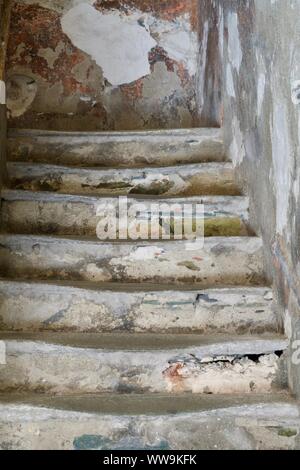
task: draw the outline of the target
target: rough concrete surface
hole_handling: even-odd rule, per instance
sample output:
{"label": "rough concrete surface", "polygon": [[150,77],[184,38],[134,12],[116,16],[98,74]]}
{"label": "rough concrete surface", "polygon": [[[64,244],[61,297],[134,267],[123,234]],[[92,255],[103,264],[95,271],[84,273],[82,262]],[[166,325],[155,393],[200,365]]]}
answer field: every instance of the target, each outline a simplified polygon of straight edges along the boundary
{"label": "rough concrete surface", "polygon": [[[125,200],[121,206],[119,198],[96,197],[54,194],[46,192],[35,192],[4,190],[3,194],[2,213],[2,228],[8,232],[33,234],[38,233],[97,237],[101,240],[124,239],[122,225],[127,224],[125,238],[136,239],[149,239],[150,234],[158,239],[186,239],[190,236],[239,236],[248,235],[247,225],[248,217],[248,199],[243,197],[217,196],[208,196],[164,199],[140,199],[131,197]],[[196,220],[195,212],[198,207],[198,212]]]}
{"label": "rough concrete surface", "polygon": [[218,129],[188,129],[168,131],[162,130],[143,132],[74,133],[64,132],[47,132],[32,130],[17,131],[11,130],[9,134],[8,145],[8,151],[11,160],[24,161],[29,161],[76,166],[132,167],[141,166],[163,166],[211,161],[223,161],[225,157],[222,131]]}
{"label": "rough concrete surface", "polygon": [[299,449],[299,410],[295,403],[281,403],[276,401],[270,404],[260,403],[249,405],[228,405],[219,408],[191,413],[180,413],[176,415],[165,414],[156,416],[115,416],[108,413],[102,414],[53,409],[23,404],[15,405],[3,404],[0,408],[1,425],[0,430],[1,449],[57,449],[66,450],[70,449],[85,450],[192,450],[267,450],[288,450]]}
{"label": "rough concrete surface", "polygon": [[216,237],[207,238],[202,249],[195,245],[194,251],[185,241],[151,242],[116,242],[112,243],[79,239],[67,239],[43,236],[15,235],[0,235],[1,275],[40,279],[83,280],[99,283],[113,281],[126,282],[186,283],[196,283],[202,287],[211,287],[223,285],[258,285],[264,282],[264,272],[261,239],[254,237]]}
{"label": "rough concrete surface", "polygon": [[240,191],[235,181],[233,168],[231,163],[227,162],[183,165],[170,168],[162,167],[158,168],[122,169],[117,168],[109,169],[82,168],[80,169],[64,167],[57,165],[34,164],[18,162],[8,162],[8,168],[11,188],[35,191],[44,190],[70,194],[117,195],[137,195],[174,196],[210,195],[239,195]]}
{"label": "rough concrete surface", "polygon": [[[210,394],[266,393],[285,386],[285,361],[282,355],[287,346],[287,341],[280,336],[268,337],[254,337],[240,339],[211,337],[204,340],[200,337],[169,337],[165,335],[157,339],[155,346],[151,347],[154,338],[145,336],[121,335],[115,338],[112,334],[105,337],[101,335],[81,337],[77,347],[77,337],[58,335],[58,337],[38,335],[22,335],[20,339],[11,334],[7,335],[3,333],[1,337],[5,340],[7,357],[6,365],[1,366],[0,390],[4,392],[12,390],[60,394],[100,393],[112,391],[117,392],[139,393],[147,391],[152,393],[165,392],[179,393],[186,392]],[[185,345],[186,339],[190,345]]]}
{"label": "rough concrete surface", "polygon": [[107,332],[111,331],[160,332],[194,332],[210,334],[223,333],[235,333],[240,334],[274,332],[278,330],[275,307],[271,290],[266,288],[237,288],[184,291],[176,290],[153,291],[144,292],[146,285],[126,286],[105,286],[101,289],[92,290],[86,286],[67,286],[8,281],[2,280],[0,284],[0,325],[2,330],[29,331],[60,331]]}

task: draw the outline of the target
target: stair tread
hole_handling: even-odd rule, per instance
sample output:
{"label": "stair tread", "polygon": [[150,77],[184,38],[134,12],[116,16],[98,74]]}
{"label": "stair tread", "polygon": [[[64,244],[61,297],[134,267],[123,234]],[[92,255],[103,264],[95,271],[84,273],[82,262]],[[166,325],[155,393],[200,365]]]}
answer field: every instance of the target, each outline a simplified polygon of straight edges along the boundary
{"label": "stair tread", "polygon": [[8,162],[8,171],[10,179],[10,186],[20,189],[33,190],[45,190],[60,193],[110,195],[158,195],[167,197],[213,194],[240,195],[240,190],[234,180],[234,169],[232,163],[226,162],[211,162],[162,167],[124,168],[107,168],[64,166],[39,163],[17,162]]}
{"label": "stair tread", "polygon": [[128,351],[149,351],[154,350],[157,352],[170,350],[183,351],[188,349],[190,355],[192,349],[196,354],[207,355],[241,354],[244,355],[266,354],[286,349],[288,341],[282,334],[268,334],[242,336],[230,335],[209,335],[187,334],[168,334],[128,333],[119,332],[115,333],[68,333],[61,332],[57,333],[41,332],[37,333],[21,332],[23,333],[0,331],[0,339],[7,342],[29,343],[31,344],[36,343],[37,347],[40,344],[91,350]]}
{"label": "stair tread", "polygon": [[92,334],[85,335],[72,333],[68,334],[15,334],[2,332],[0,337],[5,342],[7,366],[2,367],[0,379],[0,391],[7,392],[11,390],[56,394],[102,393],[115,391],[119,393],[140,392],[181,392],[229,394],[254,393],[270,393],[275,389],[286,388],[286,364],[284,352],[288,346],[288,341],[279,335],[248,336],[237,340],[235,336],[178,335]]}
{"label": "stair tread", "polygon": [[215,128],[196,128],[190,129],[118,132],[63,132],[36,130],[10,130],[8,137],[8,152],[9,160],[49,162],[63,164],[69,164],[79,166],[118,167],[142,167],[146,165],[157,166],[169,166],[184,162],[195,163],[203,161],[225,161],[225,156],[222,130]]}
{"label": "stair tread", "polygon": [[105,283],[101,285],[85,282],[33,282],[5,280],[0,280],[0,305],[1,329],[17,331],[43,331],[112,332],[122,331],[127,332],[170,333],[233,334],[242,335],[266,332],[279,332],[279,327],[271,289],[266,287],[248,289],[243,287],[218,289],[214,288],[204,290],[195,286],[185,286],[181,289],[177,286],[140,284]]}
{"label": "stair tread", "polygon": [[89,238],[60,237],[45,235],[16,235],[1,234],[0,239],[0,246],[2,259],[1,276],[41,279],[72,279],[97,282],[149,282],[170,284],[176,281],[178,284],[190,282],[207,287],[230,285],[265,285],[265,277],[262,259],[262,240],[257,237],[215,237],[207,238],[203,241],[187,242],[183,240],[153,241],[136,241],[132,240],[107,242]]}
{"label": "stair tread", "polygon": [[[0,241],[10,243],[21,241],[37,243],[39,242],[50,243],[73,243],[108,246],[134,246],[138,247],[143,246],[154,246],[158,245],[167,249],[175,249],[184,248],[187,243],[185,240],[124,240],[113,240],[107,241],[87,236],[82,236],[52,235],[19,234],[11,234],[4,232],[0,233]],[[219,237],[209,237],[205,239],[205,246],[208,250],[217,245],[236,245],[242,247],[242,246],[256,249],[262,246],[262,241],[260,237],[256,236],[234,237],[221,236]],[[199,251],[199,246],[195,249]]]}
{"label": "stair tread", "polygon": [[268,301],[273,299],[269,297],[272,293],[272,288],[266,284],[265,286],[228,286],[204,288],[196,284],[186,285],[159,284],[142,282],[141,283],[111,282],[104,282],[97,284],[88,281],[64,280],[42,280],[34,279],[34,280],[10,278],[0,278],[0,289],[2,285],[4,288],[39,287],[39,289],[51,290],[56,291],[57,289],[62,290],[68,289],[73,290],[81,290],[101,292],[139,293],[146,292],[165,292],[210,293],[256,293],[268,296]]}
{"label": "stair tread", "polygon": [[186,449],[187,451],[204,450],[290,450],[299,448],[298,439],[300,425],[299,406],[292,398],[281,395],[247,395],[247,397],[202,396],[200,401],[196,396],[189,395],[182,397],[177,395],[169,396],[145,397],[133,395],[115,398],[114,394],[99,399],[92,396],[74,397],[27,397],[19,398],[14,405],[4,397],[0,404],[0,418],[2,422],[1,443],[3,449],[28,450],[105,450],[115,455],[115,450],[130,451],[170,451]]}
{"label": "stair tread", "polygon": [[[277,393],[245,395],[222,395],[170,394],[166,393],[150,394],[117,394],[113,393],[100,395],[91,394],[74,396],[55,396],[23,393],[0,393],[0,418],[4,417],[6,412],[11,408],[25,411],[24,406],[36,409],[37,414],[45,408],[55,410],[61,410],[73,412],[121,415],[137,415],[195,413],[217,410],[225,410],[239,413],[247,407],[253,408],[253,413],[257,416],[264,411],[266,405],[278,405],[277,413],[281,415],[288,414],[295,418],[299,416],[299,406],[296,400],[286,391],[278,391]],[[10,420],[17,419],[15,414],[10,416]]]}
{"label": "stair tread", "polygon": [[154,136],[155,138],[161,136],[173,136],[174,134],[177,136],[191,136],[189,135],[201,136],[222,137],[222,129],[215,127],[202,127],[198,128],[183,128],[165,129],[143,130],[117,131],[61,131],[51,130],[29,129],[21,129],[13,128],[9,129],[8,136],[10,137],[25,136],[27,135],[32,136],[61,136],[76,137],[74,136],[85,137],[90,136],[109,137],[113,138],[120,136]]}
{"label": "stair tread", "polygon": [[[247,197],[239,196],[202,196],[161,198],[151,197],[129,197],[121,202],[121,207],[119,197],[60,194],[53,192],[17,190],[4,190],[2,194],[2,225],[8,232],[34,234],[48,234],[88,236],[96,237],[98,224],[104,225],[114,213],[116,218],[121,211],[134,209],[136,214],[128,225],[128,230],[136,229],[138,234],[142,230],[144,240],[149,234],[149,225],[155,229],[159,238],[163,240],[164,234],[168,237],[173,238],[171,234],[176,222],[179,222],[181,238],[186,239],[188,231],[191,235],[197,229],[199,237],[203,229],[205,236],[217,235],[232,236],[245,236],[251,234],[248,224],[248,214],[249,202]],[[118,237],[116,225],[113,236]],[[195,215],[197,209],[197,224]],[[182,235],[183,223],[185,227]]]}
{"label": "stair tread", "polygon": [[[118,196],[97,195],[65,194],[56,193],[45,191],[31,191],[19,189],[3,189],[1,193],[2,199],[9,201],[17,200],[22,201],[33,201],[54,202],[58,201],[67,202],[98,202],[102,200],[117,200]],[[245,211],[248,206],[249,197],[245,196],[215,195],[186,196],[184,197],[180,196],[172,197],[162,197],[150,195],[145,196],[137,195],[127,197],[129,201],[142,201],[146,203],[152,200],[156,202],[163,202],[167,201],[184,202],[189,203],[189,202],[209,204],[227,204],[231,202],[237,202],[243,206],[243,211]]]}
{"label": "stair tread", "polygon": [[23,170],[29,169],[39,174],[49,171],[54,172],[58,171],[64,173],[68,173],[77,175],[92,174],[97,173],[105,175],[119,173],[123,176],[127,174],[131,176],[139,175],[144,172],[151,174],[155,174],[159,172],[166,174],[170,173],[175,174],[178,172],[188,172],[195,170],[202,172],[217,172],[223,170],[234,170],[233,163],[230,161],[213,161],[194,163],[179,164],[170,166],[144,167],[130,168],[88,166],[86,167],[80,167],[69,165],[63,165],[39,162],[16,161],[10,160],[8,163],[8,169],[25,169]]}
{"label": "stair tread", "polygon": [[[173,197],[153,196],[149,195],[145,196],[130,196],[127,197],[127,205],[143,203],[146,210],[150,210],[150,204],[181,204],[183,208],[183,204],[204,204],[204,217],[223,217],[227,218],[240,217],[247,221],[248,217],[249,199],[245,196],[215,196],[211,195],[203,196]],[[43,191],[28,191],[20,189],[4,189],[1,194],[2,201],[7,203],[20,202],[28,202],[50,204],[83,204],[93,206],[101,204],[114,204],[117,209],[119,200],[118,196],[98,195],[65,194]],[[72,208],[68,208],[69,213]]]}

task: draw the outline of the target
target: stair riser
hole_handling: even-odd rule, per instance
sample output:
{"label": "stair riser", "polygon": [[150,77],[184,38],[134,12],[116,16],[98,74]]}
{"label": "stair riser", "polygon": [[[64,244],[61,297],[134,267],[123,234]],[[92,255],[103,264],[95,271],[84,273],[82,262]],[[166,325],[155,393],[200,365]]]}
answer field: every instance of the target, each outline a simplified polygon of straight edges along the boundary
{"label": "stair riser", "polygon": [[[295,436],[299,435],[300,427],[298,406],[276,403],[268,405],[248,406],[235,407],[195,413],[171,414],[151,416],[117,416],[92,413],[84,413],[27,406],[15,406],[3,405],[0,409],[2,425],[0,432],[0,448],[18,450],[126,450],[209,450],[213,449],[224,450],[290,450],[299,448],[299,444]],[[292,432],[290,436],[284,436],[284,430]]]}
{"label": "stair riser", "polygon": [[[104,227],[112,222],[114,215],[118,216],[119,210],[119,198],[108,199],[102,198],[98,200],[85,198],[78,202],[72,197],[64,197],[60,200],[48,201],[44,196],[44,200],[5,200],[5,194],[2,206],[2,223],[5,230],[17,233],[26,233],[68,235],[98,237],[103,240]],[[149,224],[149,219],[158,221],[154,233],[158,238],[172,236],[175,229],[175,223],[179,223],[179,234],[184,231],[182,227],[185,222],[190,228],[185,232],[188,236],[196,230],[199,237],[203,234],[203,227],[201,223],[198,230],[195,220],[188,215],[183,217],[184,203],[196,208],[197,201],[193,199],[149,201],[128,200],[128,211],[135,204],[140,213],[128,223],[128,239],[141,234],[141,239],[148,239],[154,224]],[[248,234],[246,222],[248,201],[244,198],[234,198],[230,200],[222,199],[220,203],[212,204],[209,200],[205,203],[206,199],[198,200],[199,204],[204,203],[204,235],[209,236],[243,236]],[[162,207],[166,203],[169,211],[164,212],[161,224],[159,224],[159,210],[151,210],[153,205]],[[179,215],[173,220],[172,207],[175,203],[180,209]],[[119,232],[118,227],[108,239],[119,239]],[[141,203],[145,209],[140,208]]]}
{"label": "stair riser", "polygon": [[184,292],[179,291],[138,293],[115,292],[105,291],[100,292],[66,287],[35,285],[20,285],[13,283],[0,282],[0,325],[2,330],[23,331],[60,331],[105,332],[119,331],[165,333],[202,333],[209,334],[222,333],[245,334],[269,332],[277,332],[277,322],[269,290],[263,289],[232,289]]}
{"label": "stair riser", "polygon": [[95,169],[90,170],[86,169],[78,170],[47,165],[39,166],[10,163],[9,168],[10,183],[13,188],[35,191],[45,190],[68,194],[123,195],[135,194],[146,195],[173,196],[214,195],[238,195],[240,192],[234,181],[233,167],[229,164],[220,165],[216,164],[192,165],[185,167],[177,167],[173,170],[164,168],[152,169],[147,168],[132,170],[125,169],[121,171],[117,169],[100,171]]}
{"label": "stair riser", "polygon": [[111,167],[115,166],[134,167],[146,165],[165,166],[186,163],[196,163],[204,161],[224,161],[224,149],[221,132],[217,130],[199,131],[185,131],[165,133],[153,132],[142,134],[121,134],[117,133],[103,134],[90,134],[27,132],[11,132],[8,141],[8,152],[11,160],[26,161],[32,161],[44,163],[61,164],[84,166],[96,166]]}
{"label": "stair riser", "polygon": [[0,241],[0,255],[2,262],[0,268],[2,275],[12,277],[17,276],[25,279],[36,278],[47,279],[84,280],[94,282],[107,282],[114,281],[170,283],[179,282],[197,283],[202,287],[214,287],[218,285],[258,285],[264,281],[261,240],[254,238],[215,238],[207,239],[203,248],[192,251],[186,248],[185,242],[178,242],[150,244],[98,243],[69,240],[51,239],[39,237],[9,237],[1,236]]}
{"label": "stair riser", "polygon": [[[273,347],[281,349],[265,341],[260,343],[262,353],[258,361],[254,361],[242,352],[244,348],[252,356],[257,348],[248,342],[248,346],[242,345],[222,344],[203,347],[173,350],[128,351],[124,350],[113,351],[75,348],[59,345],[9,340],[6,342],[7,358],[7,365],[1,366],[0,391],[5,392],[13,390],[59,394],[102,393],[106,392],[135,393],[149,392],[154,393],[180,393],[187,392],[208,394],[269,393],[277,386],[283,386],[282,382],[285,368],[285,360],[273,354],[263,353]],[[233,355],[228,355],[232,348],[241,352]]]}

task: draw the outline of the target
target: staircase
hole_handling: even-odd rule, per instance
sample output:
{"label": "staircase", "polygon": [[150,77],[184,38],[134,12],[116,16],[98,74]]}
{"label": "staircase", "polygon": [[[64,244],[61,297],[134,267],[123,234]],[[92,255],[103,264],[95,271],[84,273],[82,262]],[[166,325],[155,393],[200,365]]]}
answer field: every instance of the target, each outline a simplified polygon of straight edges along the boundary
{"label": "staircase", "polygon": [[[225,158],[221,131],[217,129],[195,129],[190,130],[106,133],[73,133],[18,130],[11,131],[8,142],[10,187],[2,191],[0,250],[0,316],[1,338],[6,341],[7,364],[0,367],[0,448],[8,449],[299,449],[300,416],[298,406],[288,394],[285,353],[288,341],[282,335],[271,288],[265,282],[262,241],[251,232],[248,217],[248,199],[242,195],[234,179],[233,167]],[[186,250],[186,240],[99,240],[96,236],[99,205],[108,216],[110,208],[116,206],[120,195],[129,196],[129,203],[142,202],[147,206],[140,220],[146,221],[151,204],[158,202],[202,203],[205,207],[204,223],[205,243],[202,249]]]}

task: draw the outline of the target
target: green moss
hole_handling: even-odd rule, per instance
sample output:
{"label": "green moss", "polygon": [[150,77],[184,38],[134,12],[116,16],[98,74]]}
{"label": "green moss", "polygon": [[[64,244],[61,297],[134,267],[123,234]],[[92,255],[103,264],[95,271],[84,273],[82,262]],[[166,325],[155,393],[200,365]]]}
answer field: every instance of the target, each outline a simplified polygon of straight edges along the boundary
{"label": "green moss", "polygon": [[293,437],[297,435],[297,431],[293,429],[287,428],[281,428],[280,430],[279,428],[278,434],[279,436],[288,437]]}
{"label": "green moss", "polygon": [[146,445],[137,437],[130,436],[126,439],[121,439],[116,442],[108,438],[104,437],[100,435],[82,435],[82,436],[75,438],[73,442],[73,446],[74,450],[171,450],[168,441],[162,441],[154,446]]}
{"label": "green moss", "polygon": [[128,183],[121,181],[113,181],[111,182],[102,182],[96,185],[86,184],[81,184],[82,188],[86,188],[105,189],[110,189],[114,190],[131,188],[133,186],[129,183]]}
{"label": "green moss", "polygon": [[[225,236],[240,236],[246,233],[246,230],[242,222],[239,218],[219,217],[213,218],[205,218],[204,223],[204,237]],[[169,223],[170,223],[170,230],[171,234],[174,234],[174,219],[171,219]],[[200,231],[196,224],[196,221],[193,221],[192,226],[192,232],[196,234],[196,230]],[[200,236],[200,233],[197,234]],[[186,234],[189,235],[190,233]]]}
{"label": "green moss", "polygon": [[168,192],[174,185],[174,183],[167,180],[163,181],[160,181],[154,182],[150,185],[149,186],[145,185],[141,185],[134,187],[130,193],[134,195],[135,194],[140,195],[144,194],[153,195],[162,195]]}
{"label": "green moss", "polygon": [[104,450],[109,449],[111,443],[110,439],[108,439],[102,436],[98,435],[82,435],[82,436],[75,438],[73,442],[73,446],[75,450]]}
{"label": "green moss", "polygon": [[185,267],[190,270],[194,271],[198,271],[198,267],[193,262],[189,261],[184,261],[179,263],[178,262],[178,266],[182,266]]}
{"label": "green moss", "polygon": [[242,235],[243,229],[243,224],[239,218],[213,218],[211,219],[205,219],[204,226],[204,233],[206,237],[221,236],[237,236]]}

